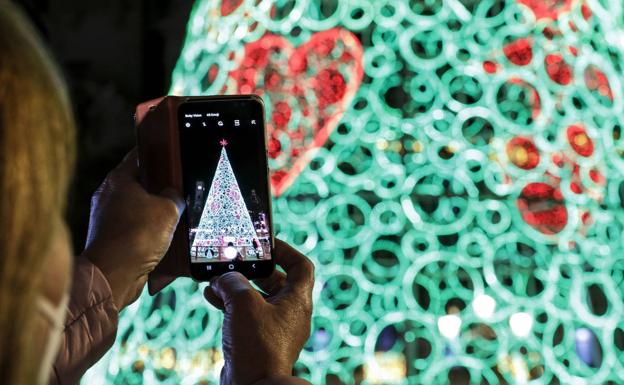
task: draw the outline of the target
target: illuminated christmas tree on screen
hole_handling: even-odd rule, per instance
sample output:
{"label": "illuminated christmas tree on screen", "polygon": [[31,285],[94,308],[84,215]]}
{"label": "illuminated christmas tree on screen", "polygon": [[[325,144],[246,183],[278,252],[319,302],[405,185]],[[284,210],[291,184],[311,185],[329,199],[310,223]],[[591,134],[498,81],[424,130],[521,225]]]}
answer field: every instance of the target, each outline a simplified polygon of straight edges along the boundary
{"label": "illuminated christmas tree on screen", "polygon": [[[255,245],[260,245],[250,216],[227,155],[226,147],[228,143],[224,138],[220,143],[222,147],[220,156],[198,227],[194,231],[194,238],[192,242],[192,256],[204,256],[214,248],[220,255],[224,247],[251,247]],[[226,253],[224,259],[231,259],[236,256],[236,252],[230,256]]]}
{"label": "illuminated christmas tree on screen", "polygon": [[[171,92],[178,95],[256,93],[265,100],[276,234],[310,256],[316,266],[312,335],[294,371],[315,384],[468,384],[595,385],[624,383],[624,92],[624,5],[621,0],[297,0],[199,0],[190,18],[186,44],[173,74]],[[221,315],[204,304],[196,284],[181,280],[155,300],[145,295],[133,313],[122,317],[119,342],[96,371],[119,383],[218,382]],[[139,362],[147,366],[139,372],[131,369]]]}

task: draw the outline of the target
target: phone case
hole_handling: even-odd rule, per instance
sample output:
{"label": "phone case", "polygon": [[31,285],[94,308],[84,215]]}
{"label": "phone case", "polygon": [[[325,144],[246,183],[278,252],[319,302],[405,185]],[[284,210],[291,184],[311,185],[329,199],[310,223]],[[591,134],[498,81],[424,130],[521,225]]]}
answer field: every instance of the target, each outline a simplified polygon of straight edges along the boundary
{"label": "phone case", "polygon": [[[171,96],[167,96],[145,102],[137,106],[135,117],[140,176],[140,182],[147,191],[153,194],[157,194],[165,188],[170,187],[176,189],[182,195],[182,171],[179,150],[179,142],[177,122],[177,106],[187,98]],[[180,276],[191,276],[187,259],[186,225],[183,220],[176,229],[169,249],[161,261],[148,277],[148,291],[150,295],[154,295],[163,289]]]}

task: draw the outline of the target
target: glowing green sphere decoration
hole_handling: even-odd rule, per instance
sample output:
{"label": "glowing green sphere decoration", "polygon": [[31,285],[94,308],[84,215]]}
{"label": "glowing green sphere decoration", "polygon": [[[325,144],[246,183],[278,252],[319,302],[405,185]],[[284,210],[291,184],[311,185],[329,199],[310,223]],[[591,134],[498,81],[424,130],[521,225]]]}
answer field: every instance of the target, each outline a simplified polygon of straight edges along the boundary
{"label": "glowing green sphere decoration", "polygon": [[[370,0],[348,1],[294,0],[198,0],[190,17],[185,45],[173,74],[172,94],[258,93],[266,101],[276,234],[310,256],[317,266],[313,333],[294,370],[316,384],[624,384],[624,201],[623,95],[624,7],[620,0]],[[222,357],[219,350],[221,315],[202,299],[202,286],[183,278],[154,299],[145,294],[122,314],[115,348],[83,379],[86,384],[217,384]]]}

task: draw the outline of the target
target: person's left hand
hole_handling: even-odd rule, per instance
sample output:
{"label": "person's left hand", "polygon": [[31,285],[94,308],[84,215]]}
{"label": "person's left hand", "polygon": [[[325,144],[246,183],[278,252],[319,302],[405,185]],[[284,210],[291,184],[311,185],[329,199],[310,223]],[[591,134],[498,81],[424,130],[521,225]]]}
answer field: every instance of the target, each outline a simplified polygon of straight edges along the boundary
{"label": "person's left hand", "polygon": [[87,258],[100,269],[109,282],[115,304],[120,311],[138,298],[147,280],[148,275],[158,264],[168,249],[181,214],[185,206],[182,198],[174,189],[165,189],[158,195],[153,195],[145,191],[138,182],[137,149],[129,153],[117,167],[111,171],[92,197],[89,227],[85,249],[82,255]]}
{"label": "person's left hand", "polygon": [[268,295],[264,296],[252,286],[246,277],[237,272],[229,272],[211,279],[210,284],[204,291],[205,298],[214,306],[223,311],[222,341],[224,364],[221,374],[221,385],[310,384],[291,376],[294,364],[310,334],[312,310],[312,291],[314,283],[314,265],[308,258],[286,243],[276,239],[273,255],[275,262],[283,268],[285,273],[275,270],[269,277],[253,281]]}

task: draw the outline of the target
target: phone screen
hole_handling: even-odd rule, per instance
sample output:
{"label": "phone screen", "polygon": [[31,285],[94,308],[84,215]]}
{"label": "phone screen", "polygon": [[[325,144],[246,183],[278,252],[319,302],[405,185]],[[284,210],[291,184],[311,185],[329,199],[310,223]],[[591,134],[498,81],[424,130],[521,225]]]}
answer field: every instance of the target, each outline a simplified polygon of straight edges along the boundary
{"label": "phone screen", "polygon": [[179,106],[178,115],[184,193],[187,205],[186,218],[188,226],[189,258],[193,277],[202,280],[229,271],[238,271],[249,277],[267,276],[273,270],[272,251],[273,243],[271,210],[265,137],[263,104],[255,98],[241,99],[207,100],[185,102]]}

